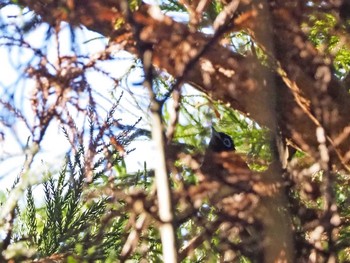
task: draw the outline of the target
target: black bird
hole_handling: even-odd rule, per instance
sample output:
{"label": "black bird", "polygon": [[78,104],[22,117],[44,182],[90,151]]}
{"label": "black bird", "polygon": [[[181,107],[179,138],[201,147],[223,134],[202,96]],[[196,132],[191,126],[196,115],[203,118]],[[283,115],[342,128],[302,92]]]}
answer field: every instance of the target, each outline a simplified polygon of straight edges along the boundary
{"label": "black bird", "polygon": [[212,135],[209,144],[208,149],[214,152],[234,151],[235,151],[235,146],[233,141],[231,137],[228,135],[222,132],[217,132],[212,126]]}

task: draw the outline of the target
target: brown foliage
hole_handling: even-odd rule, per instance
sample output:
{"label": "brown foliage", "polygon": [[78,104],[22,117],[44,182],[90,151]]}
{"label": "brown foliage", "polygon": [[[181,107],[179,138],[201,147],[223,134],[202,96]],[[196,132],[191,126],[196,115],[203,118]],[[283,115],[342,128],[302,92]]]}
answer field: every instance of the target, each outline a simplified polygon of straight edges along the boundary
{"label": "brown foliage", "polygon": [[[347,147],[350,143],[350,139],[348,125],[350,121],[350,96],[333,75],[333,70],[328,58],[318,52],[308,40],[300,25],[305,12],[310,12],[305,1],[242,1],[229,30],[247,30],[259,45],[267,52],[272,69],[262,66],[254,55],[242,56],[217,43],[210,46],[197,63],[187,73],[183,72],[184,67],[208,41],[208,37],[202,33],[191,30],[184,25],[158,13],[153,7],[143,5],[136,11],[132,15],[140,33],[140,39],[144,42],[153,45],[153,61],[156,66],[166,70],[176,78],[186,74],[185,81],[189,82],[209,94],[212,98],[221,100],[244,113],[261,124],[273,129],[278,126],[286,138],[316,159],[318,158],[318,142],[315,135],[317,126],[323,126],[327,132],[327,141],[333,163],[338,165],[338,169],[348,168],[350,160]],[[132,40],[132,27],[126,22],[113,32],[113,24],[118,19],[124,19],[120,6],[113,1],[75,1],[72,7],[58,0],[42,6],[36,1],[21,0],[24,4],[29,6],[52,25],[64,19],[73,24],[82,24],[107,36],[114,36],[116,42],[124,46],[126,50],[137,53],[136,42]],[[65,10],[66,16],[55,12],[51,16],[53,10]],[[325,107],[325,113],[319,114],[321,107]]]}

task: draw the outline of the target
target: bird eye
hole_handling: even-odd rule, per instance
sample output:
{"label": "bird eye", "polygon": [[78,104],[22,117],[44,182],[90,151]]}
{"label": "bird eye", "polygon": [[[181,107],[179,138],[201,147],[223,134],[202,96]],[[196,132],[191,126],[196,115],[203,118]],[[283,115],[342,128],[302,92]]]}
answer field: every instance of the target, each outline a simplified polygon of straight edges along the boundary
{"label": "bird eye", "polygon": [[228,147],[232,147],[232,143],[230,139],[226,138],[223,140],[223,144],[227,147],[230,148]]}

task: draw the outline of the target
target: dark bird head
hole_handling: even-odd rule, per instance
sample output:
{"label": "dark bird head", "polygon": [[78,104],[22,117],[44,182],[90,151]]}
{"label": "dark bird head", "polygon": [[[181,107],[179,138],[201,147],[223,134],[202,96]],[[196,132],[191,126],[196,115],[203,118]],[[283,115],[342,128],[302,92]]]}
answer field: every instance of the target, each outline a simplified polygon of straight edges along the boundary
{"label": "dark bird head", "polygon": [[209,144],[208,149],[209,149],[215,152],[231,151],[235,151],[235,146],[233,141],[231,137],[228,135],[222,132],[217,132],[212,126],[212,135]]}

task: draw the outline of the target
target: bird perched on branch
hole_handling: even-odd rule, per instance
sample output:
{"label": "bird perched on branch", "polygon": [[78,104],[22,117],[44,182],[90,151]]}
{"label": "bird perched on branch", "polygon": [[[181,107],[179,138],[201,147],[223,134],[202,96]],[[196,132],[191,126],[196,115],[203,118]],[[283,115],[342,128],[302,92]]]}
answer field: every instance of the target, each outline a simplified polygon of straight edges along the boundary
{"label": "bird perched on branch", "polygon": [[209,143],[208,150],[210,150],[214,152],[233,151],[235,151],[235,146],[233,141],[231,137],[228,135],[222,132],[220,132],[216,131],[212,126],[212,135],[211,139]]}
{"label": "bird perched on branch", "polygon": [[243,158],[239,154],[235,153],[235,145],[233,140],[228,134],[221,132],[216,131],[212,126],[212,135],[206,152],[204,158],[202,165],[202,170],[208,174],[210,174],[218,179],[220,178],[227,182],[233,183],[242,180],[243,176],[246,181],[248,176],[251,172],[247,164]]}
{"label": "bird perched on branch", "polygon": [[192,185],[188,188],[188,195],[192,204],[196,207],[202,207],[203,204],[211,206],[213,213],[217,213],[215,221],[211,221],[203,215],[202,221],[208,221],[206,231],[209,231],[215,235],[219,232],[220,239],[220,243],[229,247],[237,244],[232,242],[238,240],[248,252],[254,251],[258,258],[262,258],[264,246],[264,218],[267,218],[266,205],[262,200],[261,195],[273,194],[273,190],[278,187],[271,184],[267,184],[261,180],[261,174],[250,170],[243,156],[235,151],[235,145],[232,138],[227,133],[219,132],[212,128],[212,135],[201,166],[196,172],[198,180],[198,184]]}

